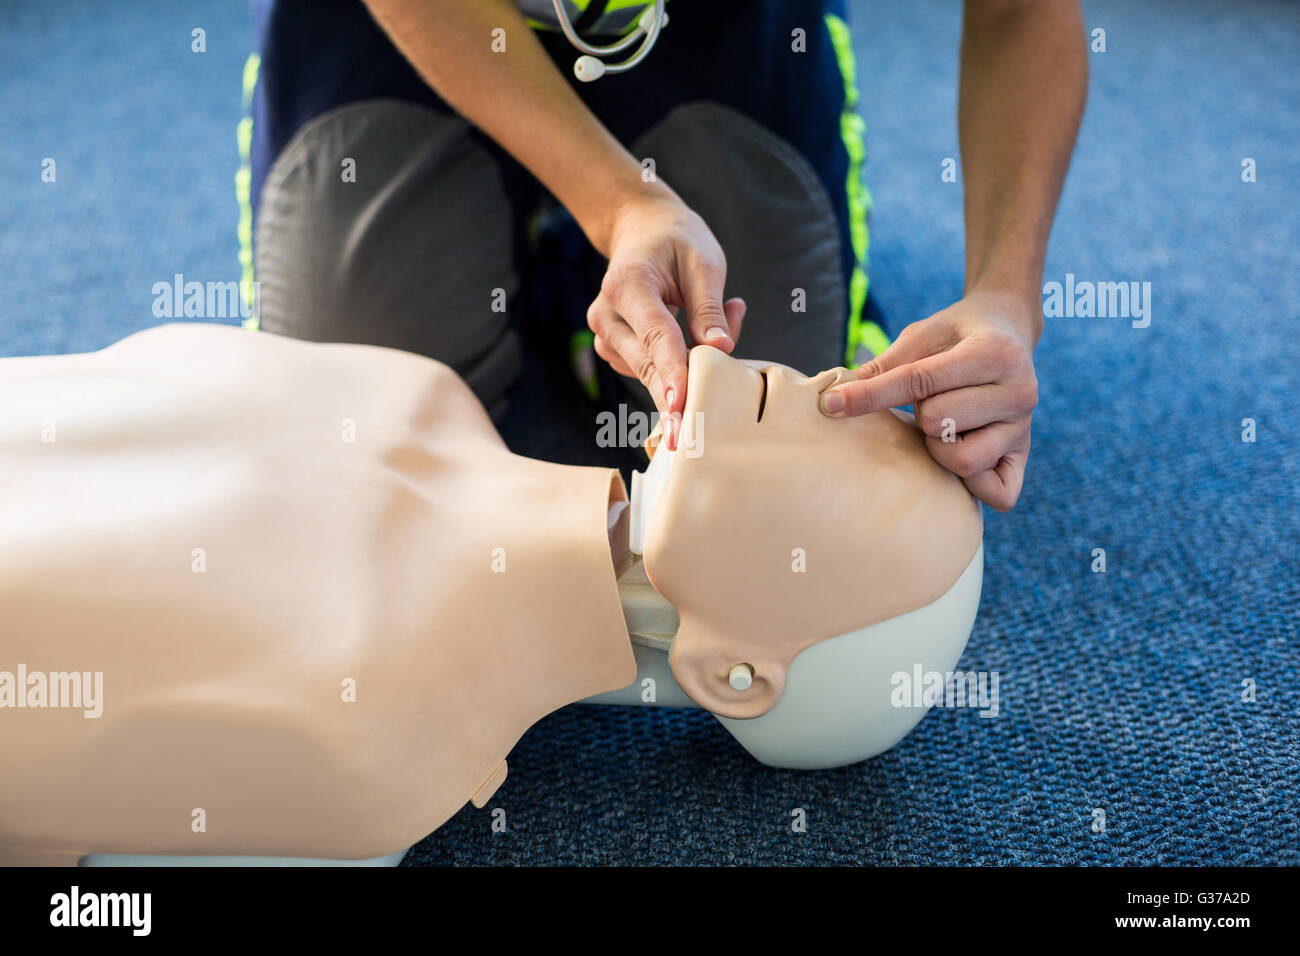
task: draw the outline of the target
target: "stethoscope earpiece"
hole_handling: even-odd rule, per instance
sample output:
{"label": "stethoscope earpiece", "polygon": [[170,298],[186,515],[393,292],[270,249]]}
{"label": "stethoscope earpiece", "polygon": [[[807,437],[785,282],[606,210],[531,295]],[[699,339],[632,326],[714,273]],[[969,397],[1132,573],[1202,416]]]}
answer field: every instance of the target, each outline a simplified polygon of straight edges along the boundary
{"label": "stethoscope earpiece", "polygon": [[[635,29],[625,37],[615,43],[603,46],[589,44],[576,34],[564,8],[564,0],[552,0],[559,26],[566,37],[573,46],[584,54],[578,58],[574,65],[574,75],[581,82],[593,82],[607,73],[625,72],[640,63],[648,54],[657,40],[660,32],[669,22],[664,8],[665,0],[654,0],[654,5],[643,12]],[[619,54],[633,46],[640,37],[645,37],[638,49],[626,60],[616,63],[606,63],[602,58]]]}
{"label": "stethoscope earpiece", "polygon": [[574,62],[574,73],[577,79],[583,82],[592,82],[604,75],[606,71],[606,64],[596,57],[589,55],[583,55]]}

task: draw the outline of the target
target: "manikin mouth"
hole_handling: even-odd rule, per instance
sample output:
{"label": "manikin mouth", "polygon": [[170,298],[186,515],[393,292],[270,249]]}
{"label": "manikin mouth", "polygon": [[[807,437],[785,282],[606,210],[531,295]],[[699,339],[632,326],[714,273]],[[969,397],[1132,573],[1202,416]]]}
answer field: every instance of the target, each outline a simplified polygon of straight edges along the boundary
{"label": "manikin mouth", "polygon": [[766,406],[769,383],[768,377],[770,369],[764,369],[760,371],[760,396],[756,421],[761,423]]}

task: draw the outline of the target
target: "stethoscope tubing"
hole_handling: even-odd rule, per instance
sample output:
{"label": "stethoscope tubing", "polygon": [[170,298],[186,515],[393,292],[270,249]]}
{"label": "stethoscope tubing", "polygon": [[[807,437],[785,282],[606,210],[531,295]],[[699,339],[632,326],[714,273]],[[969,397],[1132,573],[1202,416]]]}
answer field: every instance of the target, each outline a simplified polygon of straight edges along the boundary
{"label": "stethoscope tubing", "polygon": [[664,8],[666,0],[654,0],[654,12],[652,24],[648,29],[644,26],[644,15],[641,24],[626,37],[614,43],[602,46],[590,44],[581,38],[573,27],[564,8],[563,0],[552,0],[558,23],[566,38],[578,50],[584,54],[602,59],[622,53],[641,40],[641,46],[631,57],[619,63],[605,63],[603,73],[623,72],[634,67],[644,59],[653,47],[666,20]]}

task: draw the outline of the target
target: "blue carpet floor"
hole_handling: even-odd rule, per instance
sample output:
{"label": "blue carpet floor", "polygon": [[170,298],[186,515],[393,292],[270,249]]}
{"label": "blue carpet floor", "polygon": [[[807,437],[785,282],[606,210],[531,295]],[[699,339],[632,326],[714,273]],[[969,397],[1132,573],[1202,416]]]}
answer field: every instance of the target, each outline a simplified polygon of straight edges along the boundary
{"label": "blue carpet floor", "polygon": [[[1013,514],[987,516],[985,598],[962,667],[1001,672],[1002,714],[987,720],[970,710],[935,711],[895,750],[865,764],[826,773],[779,772],[757,766],[708,714],[573,706],[540,722],[510,756],[511,776],[492,803],[507,810],[508,831],[494,835],[488,813],[466,808],[408,857],[410,863],[890,863],[1119,864],[1300,863],[1300,513],[1296,401],[1300,364],[1300,4],[1087,1],[1086,25],[1106,29],[1107,52],[1093,54],[1089,107],[1049,252],[1046,278],[1151,282],[1151,326],[1139,330],[1123,319],[1050,319],[1038,356],[1041,397],[1025,494]],[[201,281],[237,278],[233,179],[241,68],[250,45],[248,16],[241,3],[10,3],[0,11],[0,355],[95,349],[152,323],[152,284],[179,272]],[[961,293],[961,191],[939,180],[941,160],[958,156],[954,124],[958,4],[854,4],[863,104],[869,135],[868,179],[878,203],[872,229],[872,294],[895,326],[926,316]],[[791,809],[806,809],[807,833],[790,832]],[[207,53],[190,52],[193,28],[206,29]],[[1107,572],[1090,571],[1093,548],[1107,549]],[[40,181],[43,158],[56,159],[57,183]],[[1256,160],[1257,183],[1240,178],[1245,157]],[[1244,418],[1257,422],[1257,442],[1241,441]]]}

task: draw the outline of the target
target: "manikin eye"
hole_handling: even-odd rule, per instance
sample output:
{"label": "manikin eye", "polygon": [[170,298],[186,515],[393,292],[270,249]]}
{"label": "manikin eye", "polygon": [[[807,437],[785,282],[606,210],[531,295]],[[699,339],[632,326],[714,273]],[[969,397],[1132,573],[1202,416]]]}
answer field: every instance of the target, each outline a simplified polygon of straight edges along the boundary
{"label": "manikin eye", "polygon": [[768,388],[768,378],[769,370],[760,371],[761,386],[761,390],[757,416],[756,422],[761,422],[763,417],[767,398]]}

